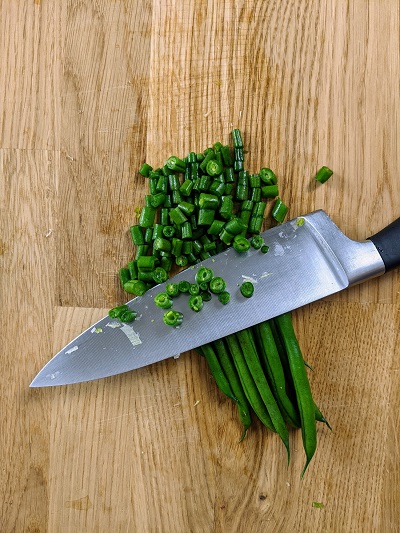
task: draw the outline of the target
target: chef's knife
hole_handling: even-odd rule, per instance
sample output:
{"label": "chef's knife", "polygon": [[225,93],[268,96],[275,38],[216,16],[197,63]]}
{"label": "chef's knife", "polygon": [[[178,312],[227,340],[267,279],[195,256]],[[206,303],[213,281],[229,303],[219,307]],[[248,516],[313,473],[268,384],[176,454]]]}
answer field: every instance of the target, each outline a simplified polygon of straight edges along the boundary
{"label": "chef's knife", "polygon": [[[185,280],[193,283],[199,266],[207,266],[227,281],[227,289],[231,294],[231,301],[225,306],[216,297],[207,302],[201,312],[195,313],[188,307],[187,298],[184,294],[175,299],[173,307],[184,314],[183,324],[176,329],[163,323],[163,311],[154,304],[154,296],[165,289],[165,284],[160,284],[127,303],[138,315],[134,322],[126,324],[106,316],[72,341],[48,362],[31,383],[32,388],[77,383],[111,376],[145,366],[194,348],[315,301],[358,283],[382,274],[400,264],[400,218],[383,230],[364,242],[353,241],[344,235],[324,211],[320,210],[290,221],[266,231],[262,235],[270,250],[265,254],[252,248],[244,255],[231,248],[181,272],[167,282]],[[246,280],[252,281],[256,290],[251,298],[241,296],[239,286]]]}

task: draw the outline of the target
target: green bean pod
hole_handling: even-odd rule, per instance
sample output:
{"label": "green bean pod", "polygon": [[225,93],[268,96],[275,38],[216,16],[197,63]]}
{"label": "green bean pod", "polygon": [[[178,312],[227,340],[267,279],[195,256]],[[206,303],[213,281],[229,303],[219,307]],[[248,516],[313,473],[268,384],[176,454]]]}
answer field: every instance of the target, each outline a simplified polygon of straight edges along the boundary
{"label": "green bean pod", "polygon": [[238,400],[238,406],[239,416],[244,428],[240,441],[242,441],[246,435],[247,431],[251,424],[251,408],[244,391],[241,382],[230,353],[224,343],[223,339],[220,339],[213,342],[213,346],[218,359],[231,387],[233,393]]}
{"label": "green bean pod", "polygon": [[270,416],[271,420],[276,431],[279,435],[285,446],[288,454],[288,462],[290,458],[289,435],[287,426],[264,373],[256,348],[255,342],[250,328],[239,331],[236,335],[245,356],[246,362],[255,384],[264,403]]}
{"label": "green bean pod", "polygon": [[290,369],[293,380],[300,415],[303,445],[306,456],[306,463],[301,474],[303,476],[316,450],[317,442],[315,415],[315,405],[313,399],[304,361],[294,330],[290,312],[279,316],[275,319],[287,352]]}
{"label": "green bean pod", "polygon": [[331,431],[333,431],[332,428],[329,423],[323,415],[318,406],[314,401],[315,409],[315,419],[320,422],[324,423]]}
{"label": "green bean pod", "polygon": [[223,393],[237,403],[238,403],[238,399],[234,394],[228,381],[222,369],[219,361],[211,344],[208,344],[201,346],[201,354],[203,355],[207,362],[211,372],[218,386]]}
{"label": "green bean pod", "polygon": [[296,406],[291,401],[286,392],[286,381],[282,364],[276,344],[274,339],[269,321],[256,325],[253,329],[260,357],[264,364],[269,381],[276,400],[286,420],[294,427],[300,428],[301,424],[299,413]]}
{"label": "green bean pod", "polygon": [[260,394],[255,384],[252,376],[247,365],[247,363],[237,338],[235,334],[231,334],[226,337],[225,338],[245,393],[250,404],[253,410],[262,423],[269,429],[274,432],[277,432],[274,426]]}

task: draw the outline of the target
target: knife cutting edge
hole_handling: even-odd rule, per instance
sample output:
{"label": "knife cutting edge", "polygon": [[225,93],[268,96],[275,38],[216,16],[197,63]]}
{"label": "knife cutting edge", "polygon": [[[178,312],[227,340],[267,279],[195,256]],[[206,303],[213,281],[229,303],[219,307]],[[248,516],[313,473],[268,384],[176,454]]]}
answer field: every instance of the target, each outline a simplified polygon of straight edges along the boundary
{"label": "knife cutting edge", "polygon": [[[318,210],[265,231],[262,235],[270,251],[264,254],[254,248],[242,255],[231,248],[182,271],[167,282],[186,280],[194,283],[196,270],[201,266],[208,266],[226,281],[232,299],[228,305],[222,305],[216,297],[211,300],[199,314],[189,310],[184,294],[174,301],[174,309],[183,313],[184,319],[180,328],[171,328],[163,323],[163,310],[156,307],[153,301],[155,295],[165,289],[165,282],[128,302],[127,306],[137,312],[137,319],[129,325],[106,316],[73,340],[51,359],[36,376],[30,386],[41,387],[70,384],[94,380],[137,369],[187,351],[338,292],[350,286],[383,274],[400,265],[400,218],[364,242],[354,241],[345,236],[324,211]],[[253,281],[255,287],[254,296],[248,299],[240,295],[239,286],[245,280]]]}

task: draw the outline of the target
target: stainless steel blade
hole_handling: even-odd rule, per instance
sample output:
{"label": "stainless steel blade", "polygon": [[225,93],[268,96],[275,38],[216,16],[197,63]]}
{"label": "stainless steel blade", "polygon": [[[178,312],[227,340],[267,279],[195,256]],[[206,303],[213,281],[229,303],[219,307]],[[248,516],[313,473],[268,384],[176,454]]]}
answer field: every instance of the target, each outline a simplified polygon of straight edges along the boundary
{"label": "stainless steel blade", "polygon": [[[200,266],[208,266],[227,281],[227,289],[231,294],[231,301],[226,306],[213,297],[199,314],[189,310],[186,296],[182,295],[174,301],[174,308],[184,314],[183,324],[178,328],[172,328],[165,325],[162,319],[164,311],[156,307],[153,301],[154,296],[164,289],[165,284],[161,284],[147,292],[144,296],[135,298],[127,304],[138,313],[138,317],[132,324],[123,324],[116,320],[105,317],[80,335],[50,360],[31,383],[31,387],[53,386],[93,380],[133,370],[190,350],[201,345],[307,304],[339,291],[350,285],[384,273],[385,269],[381,258],[372,242],[355,242],[346,237],[323,211],[317,211],[273,228],[263,233],[264,240],[271,250],[265,254],[251,248],[246,254],[240,254],[232,248],[176,275],[173,281],[186,280],[194,283],[195,273]],[[254,283],[255,291],[252,298],[244,298],[239,291],[240,284],[247,279]]]}

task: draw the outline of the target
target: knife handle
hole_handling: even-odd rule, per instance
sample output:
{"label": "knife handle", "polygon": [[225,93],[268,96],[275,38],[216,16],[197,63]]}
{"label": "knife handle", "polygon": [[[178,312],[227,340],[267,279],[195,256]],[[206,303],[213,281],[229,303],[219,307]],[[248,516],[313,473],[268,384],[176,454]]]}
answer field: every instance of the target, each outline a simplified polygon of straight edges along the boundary
{"label": "knife handle", "polygon": [[373,243],[377,249],[385,265],[386,272],[399,266],[400,266],[400,218],[399,218],[383,229],[369,238]]}

